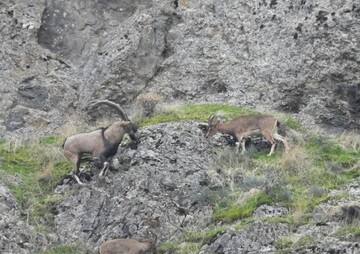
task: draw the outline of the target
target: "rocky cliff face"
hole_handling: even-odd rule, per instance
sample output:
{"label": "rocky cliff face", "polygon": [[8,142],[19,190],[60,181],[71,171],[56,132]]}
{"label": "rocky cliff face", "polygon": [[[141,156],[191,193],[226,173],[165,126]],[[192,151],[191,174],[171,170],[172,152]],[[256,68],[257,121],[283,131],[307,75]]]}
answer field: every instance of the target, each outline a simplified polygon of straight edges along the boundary
{"label": "rocky cliff face", "polygon": [[176,100],[180,102],[219,101],[266,110],[278,110],[292,113],[307,124],[317,124],[337,129],[359,127],[359,44],[359,3],[355,1],[302,1],[295,3],[291,1],[195,1],[189,0],[169,1],[142,0],[132,1],[26,1],[7,0],[0,3],[1,27],[0,33],[1,47],[0,68],[2,72],[1,79],[0,122],[2,136],[53,132],[71,117],[82,117],[87,103],[92,99],[105,98],[110,99],[130,108],[131,103],[138,94],[145,91],[156,91],[169,101]]}
{"label": "rocky cliff face", "polygon": [[[51,1],[35,1],[5,0],[0,3],[0,137],[10,139],[17,136],[23,138],[58,132],[58,128],[70,119],[87,118],[86,106],[90,100],[106,98],[117,102],[130,111],[133,100],[142,92],[154,92],[163,96],[167,102],[224,102],[235,105],[252,107],[262,111],[285,111],[300,119],[305,126],[321,125],[336,130],[360,128],[360,91],[359,70],[360,4],[359,0],[329,1],[253,1],[177,0]],[[208,169],[214,160],[217,142],[205,139],[194,121],[153,126],[140,129],[141,144],[136,152],[122,146],[113,165],[115,171],[105,179],[99,179],[95,167],[82,175],[87,177],[88,186],[80,187],[67,180],[55,190],[59,193],[68,193],[67,198],[58,204],[54,210],[56,233],[49,239],[28,226],[12,195],[0,185],[0,204],[1,253],[29,253],[47,247],[49,243],[73,243],[80,241],[87,244],[89,249],[95,249],[97,245],[108,238],[132,236],[143,239],[146,226],[156,233],[160,242],[177,238],[183,231],[209,227],[212,211],[210,196],[215,188],[208,174]],[[290,232],[303,236],[310,235],[316,241],[307,249],[302,249],[302,253],[357,253],[359,249],[358,238],[327,237],[345,221],[359,218],[359,180],[344,189],[352,196],[340,199],[335,191],[326,203],[315,208],[310,225],[294,227],[286,223],[272,223],[260,220],[264,217],[276,217],[288,213],[287,208],[262,206],[254,213],[261,219],[251,223],[244,229],[228,229],[217,234],[202,245],[201,253],[256,253],[260,251],[274,253],[276,241]]]}

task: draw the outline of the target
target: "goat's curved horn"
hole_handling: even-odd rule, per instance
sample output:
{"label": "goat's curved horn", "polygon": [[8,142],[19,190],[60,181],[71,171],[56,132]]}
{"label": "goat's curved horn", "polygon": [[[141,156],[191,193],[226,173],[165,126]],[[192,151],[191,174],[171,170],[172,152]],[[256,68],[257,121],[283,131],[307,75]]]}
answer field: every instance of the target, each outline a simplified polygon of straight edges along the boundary
{"label": "goat's curved horn", "polygon": [[216,115],[216,113],[214,113],[210,115],[208,119],[208,126],[210,126],[212,122]]}
{"label": "goat's curved horn", "polygon": [[126,121],[130,121],[127,115],[120,106],[120,105],[114,102],[107,100],[95,100],[90,102],[90,106],[92,107],[96,106],[100,104],[104,104],[109,106],[115,109],[119,112],[121,118]]}

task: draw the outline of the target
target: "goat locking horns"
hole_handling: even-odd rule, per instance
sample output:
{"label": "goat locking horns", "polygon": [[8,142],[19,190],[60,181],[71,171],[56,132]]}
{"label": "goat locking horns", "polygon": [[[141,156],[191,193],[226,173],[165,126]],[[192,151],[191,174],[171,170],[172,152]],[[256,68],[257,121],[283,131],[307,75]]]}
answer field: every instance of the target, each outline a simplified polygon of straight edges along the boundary
{"label": "goat locking horns", "polygon": [[208,124],[208,129],[205,137],[212,136],[217,133],[228,134],[236,139],[236,147],[237,153],[239,150],[240,142],[242,146],[242,153],[246,152],[245,151],[245,137],[252,135],[262,135],[269,141],[271,145],[271,149],[268,156],[271,156],[274,151],[276,145],[275,140],[280,140],[284,145],[286,153],[289,149],[288,143],[284,137],[277,133],[277,128],[280,122],[272,116],[268,115],[261,115],[239,116],[234,119],[230,121],[225,123],[221,123],[219,117],[215,114],[209,115]]}
{"label": "goat locking horns", "polygon": [[93,131],[85,133],[79,133],[68,137],[64,140],[63,147],[65,156],[73,165],[72,175],[79,184],[83,184],[79,178],[80,171],[79,169],[82,155],[86,153],[98,158],[103,165],[102,169],[100,172],[99,176],[104,176],[108,168],[109,168],[112,157],[116,154],[118,147],[122,141],[124,135],[128,134],[133,144],[135,144],[134,148],[137,149],[138,140],[135,135],[137,128],[131,122],[120,106],[112,101],[104,100],[97,100],[91,102],[89,106],[94,107],[103,104],[107,105],[117,110],[120,115],[121,119],[104,128],[97,129]]}

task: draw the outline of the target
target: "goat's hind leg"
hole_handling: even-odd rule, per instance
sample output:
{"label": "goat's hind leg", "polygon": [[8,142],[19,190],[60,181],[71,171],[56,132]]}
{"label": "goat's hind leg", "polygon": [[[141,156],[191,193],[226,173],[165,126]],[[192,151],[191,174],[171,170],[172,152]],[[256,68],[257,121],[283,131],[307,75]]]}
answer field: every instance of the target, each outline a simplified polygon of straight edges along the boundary
{"label": "goat's hind leg", "polygon": [[273,136],[275,137],[273,138],[282,142],[285,148],[285,153],[289,151],[289,148],[286,138],[277,133],[274,133]]}
{"label": "goat's hind leg", "polygon": [[270,141],[271,147],[270,151],[268,155],[269,156],[271,156],[273,153],[275,149],[276,144],[273,136],[271,132],[264,131],[263,133],[262,131],[262,135],[268,140],[269,143]]}

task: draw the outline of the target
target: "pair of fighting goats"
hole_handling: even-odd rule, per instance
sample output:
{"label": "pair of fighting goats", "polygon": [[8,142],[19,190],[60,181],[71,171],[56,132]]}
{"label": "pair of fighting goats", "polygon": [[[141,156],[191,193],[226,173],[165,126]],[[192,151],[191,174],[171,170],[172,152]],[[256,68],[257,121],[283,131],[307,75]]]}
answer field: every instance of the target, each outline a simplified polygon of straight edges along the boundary
{"label": "pair of fighting goats", "polygon": [[[91,154],[99,159],[103,166],[99,176],[104,176],[110,165],[111,158],[115,155],[124,135],[128,134],[136,149],[139,142],[136,136],[137,127],[133,125],[126,114],[119,105],[111,101],[105,100],[100,100],[92,102],[91,106],[104,104],[114,108],[118,111],[122,119],[113,123],[107,127],[98,129],[91,132],[75,134],[65,139],[63,146],[65,156],[70,160],[73,165],[72,175],[79,184],[82,184],[79,178],[81,157],[85,153]],[[275,140],[281,141],[284,145],[286,151],[290,150],[285,138],[277,133],[278,120],[269,115],[261,115],[239,116],[228,122],[222,123],[216,114],[212,114],[209,118],[206,133],[206,137],[211,136],[219,132],[224,134],[228,134],[236,139],[236,148],[238,152],[241,143],[243,154],[245,151],[245,137],[252,135],[263,135],[271,144],[269,156],[274,152],[275,145]]]}

